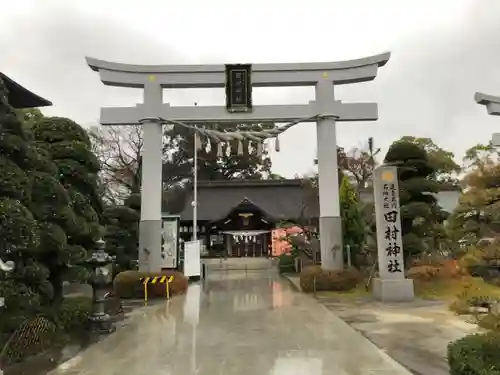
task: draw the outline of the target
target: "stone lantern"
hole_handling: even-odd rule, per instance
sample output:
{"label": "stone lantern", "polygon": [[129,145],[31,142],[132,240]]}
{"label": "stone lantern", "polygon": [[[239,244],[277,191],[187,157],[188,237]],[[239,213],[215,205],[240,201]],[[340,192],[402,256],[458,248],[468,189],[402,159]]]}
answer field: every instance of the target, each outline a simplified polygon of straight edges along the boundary
{"label": "stone lantern", "polygon": [[112,259],[105,251],[105,242],[101,239],[96,242],[96,248],[92,253],[91,257],[84,263],[91,269],[91,275],[90,280],[93,291],[92,304],[92,309],[88,318],[91,332],[98,333],[112,333],[115,329],[110,315],[105,312],[105,306],[107,287],[112,283]]}

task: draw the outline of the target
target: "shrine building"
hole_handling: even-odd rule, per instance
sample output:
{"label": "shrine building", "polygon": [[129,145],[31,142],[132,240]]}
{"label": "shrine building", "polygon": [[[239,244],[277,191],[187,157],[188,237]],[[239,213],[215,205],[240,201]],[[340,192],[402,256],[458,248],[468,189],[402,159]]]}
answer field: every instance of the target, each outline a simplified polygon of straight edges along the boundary
{"label": "shrine building", "polygon": [[[202,242],[202,256],[209,257],[225,256],[230,257],[265,257],[270,255],[272,240],[272,231],[285,222],[295,222],[315,226],[319,215],[319,202],[317,194],[312,189],[304,187],[301,180],[227,180],[223,181],[198,182],[197,236]],[[191,240],[193,231],[193,210],[192,206],[193,196],[192,192],[187,197],[183,210],[180,214],[180,238],[185,241]]]}

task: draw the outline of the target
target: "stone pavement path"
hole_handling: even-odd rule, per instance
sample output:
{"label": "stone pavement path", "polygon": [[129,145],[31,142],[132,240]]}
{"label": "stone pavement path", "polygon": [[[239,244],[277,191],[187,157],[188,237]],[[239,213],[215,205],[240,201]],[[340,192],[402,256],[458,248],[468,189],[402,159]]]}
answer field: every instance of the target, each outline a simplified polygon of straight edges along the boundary
{"label": "stone pavement path", "polygon": [[149,308],[131,319],[130,323],[48,374],[87,375],[190,375],[331,375],[409,375],[409,372],[313,298],[294,291],[288,282],[268,272],[213,272],[202,285],[191,285],[186,296],[174,298],[171,302]]}
{"label": "stone pavement path", "polygon": [[318,300],[338,316],[369,339],[393,358],[417,375],[449,375],[449,369],[447,359],[447,347],[448,343],[469,334],[480,331],[475,324],[468,323],[464,318],[455,315],[447,309],[446,305],[436,302],[417,300],[410,303],[401,303],[385,304],[366,298],[355,301],[343,301],[329,297],[323,297],[318,293]]}

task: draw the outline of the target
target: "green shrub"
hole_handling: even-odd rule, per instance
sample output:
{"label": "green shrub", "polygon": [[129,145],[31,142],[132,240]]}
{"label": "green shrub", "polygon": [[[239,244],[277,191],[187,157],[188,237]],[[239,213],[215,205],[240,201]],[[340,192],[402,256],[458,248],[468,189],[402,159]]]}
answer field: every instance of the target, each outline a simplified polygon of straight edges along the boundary
{"label": "green shrub", "polygon": [[68,332],[71,331],[84,329],[87,326],[88,316],[91,310],[92,300],[86,297],[70,297],[64,299],[55,316],[56,324],[63,330]]}
{"label": "green shrub", "polygon": [[29,202],[31,191],[30,179],[20,167],[4,156],[0,155],[0,168],[2,177],[0,180],[0,196],[4,197],[8,197],[25,203]]}
{"label": "green shrub", "polygon": [[492,294],[490,290],[484,290],[484,288],[481,288],[471,282],[467,282],[469,283],[464,285],[449,306],[449,309],[453,311],[458,314],[469,314],[472,306],[477,306],[483,303],[490,303],[498,299],[498,295]]}
{"label": "green shrub", "polygon": [[294,273],[296,272],[295,265],[295,256],[294,258],[291,254],[285,253],[278,256],[278,265],[279,273]]}
{"label": "green shrub", "polygon": [[32,188],[32,194],[31,198],[33,202],[42,203],[52,205],[61,205],[66,206],[70,204],[70,199],[67,191],[56,178],[48,174],[40,172],[32,172],[29,177]]}
{"label": "green shrub", "polygon": [[79,141],[62,141],[56,143],[45,146],[49,151],[53,159],[71,159],[77,161],[82,165],[86,167],[91,173],[97,173],[100,169],[100,165],[99,161],[96,156],[92,152],[87,143]]}
{"label": "green shrub", "polygon": [[36,223],[31,212],[18,201],[0,197],[0,254],[15,252],[38,248],[40,240]]}
{"label": "green shrub", "polygon": [[500,335],[493,333],[477,334],[467,336],[453,342],[448,345],[448,361],[451,375],[500,375]]}
{"label": "green shrub", "polygon": [[29,159],[27,159],[28,151],[31,148],[29,143],[23,138],[17,135],[10,134],[3,132],[2,137],[0,137],[0,154],[6,157],[12,161],[23,170],[28,167]]}
{"label": "green shrub", "polygon": [[[169,286],[171,295],[182,294],[186,292],[188,285],[188,279],[180,272],[173,270],[164,271],[156,273],[141,272],[134,270],[130,270],[119,273],[114,280],[114,292],[121,298],[144,298],[144,286],[141,279],[147,277],[175,276]],[[166,297],[166,287],[164,283],[158,283],[154,284],[148,284],[148,298]]]}
{"label": "green shrub", "polygon": [[38,142],[44,142],[50,144],[58,142],[69,142],[73,141],[78,142],[82,142],[90,147],[91,143],[87,132],[75,122],[69,119],[60,117],[44,117],[42,120],[35,123],[32,129],[34,137]]}
{"label": "green shrub", "polygon": [[315,291],[347,291],[355,288],[362,279],[362,274],[354,268],[347,269],[340,271],[328,271],[322,270],[320,266],[309,266],[304,268],[300,275],[300,284],[302,291],[309,293]]}

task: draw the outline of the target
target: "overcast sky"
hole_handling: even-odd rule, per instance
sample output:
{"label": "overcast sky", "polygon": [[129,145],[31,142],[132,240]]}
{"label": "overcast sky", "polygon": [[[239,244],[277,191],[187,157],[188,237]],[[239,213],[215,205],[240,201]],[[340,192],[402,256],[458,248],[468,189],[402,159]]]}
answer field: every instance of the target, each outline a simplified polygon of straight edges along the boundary
{"label": "overcast sky", "polygon": [[[0,0],[0,70],[35,92],[52,101],[54,106],[43,111],[47,114],[70,117],[84,126],[97,124],[100,106],[134,105],[142,100],[140,90],[105,87],[85,63],[85,56],[118,62],[143,64],[305,62],[346,60],[391,51],[391,59],[373,82],[336,87],[336,98],[345,101],[375,101],[379,103],[379,122],[338,123],[338,144],[347,148],[362,147],[370,136],[374,136],[376,145],[386,151],[391,142],[403,135],[430,137],[439,145],[454,152],[459,162],[465,149],[479,142],[487,142],[496,130],[500,131],[500,118],[486,115],[486,109],[472,101],[476,90],[500,96],[500,0],[494,0],[297,0],[293,1],[279,0],[230,1],[224,0],[95,0],[79,1],[57,0]],[[310,171],[316,151],[315,124],[296,125],[281,138],[281,152],[273,155],[273,171],[290,177]],[[254,103],[259,104],[306,103],[313,98],[313,88],[254,89]],[[168,91],[164,99],[174,105],[185,105],[195,102],[204,105],[224,105],[223,89]]]}

